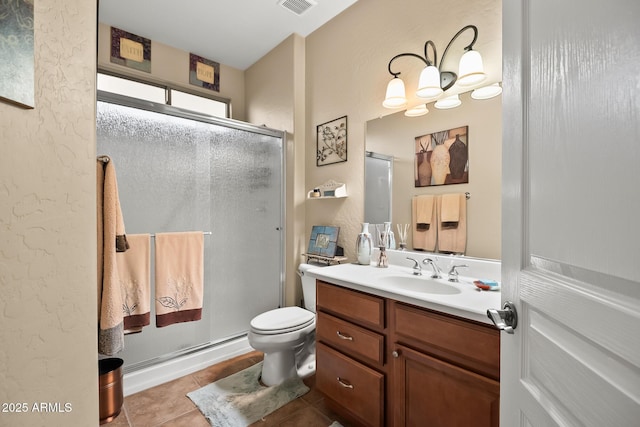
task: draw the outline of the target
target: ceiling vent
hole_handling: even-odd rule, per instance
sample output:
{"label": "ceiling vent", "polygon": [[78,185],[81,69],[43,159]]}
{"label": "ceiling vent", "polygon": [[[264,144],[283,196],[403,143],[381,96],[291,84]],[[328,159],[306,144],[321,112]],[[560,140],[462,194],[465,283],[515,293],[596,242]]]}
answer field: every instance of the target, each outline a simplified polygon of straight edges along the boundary
{"label": "ceiling vent", "polygon": [[317,5],[316,1],[310,0],[279,0],[278,4],[297,15],[301,15],[312,7]]}

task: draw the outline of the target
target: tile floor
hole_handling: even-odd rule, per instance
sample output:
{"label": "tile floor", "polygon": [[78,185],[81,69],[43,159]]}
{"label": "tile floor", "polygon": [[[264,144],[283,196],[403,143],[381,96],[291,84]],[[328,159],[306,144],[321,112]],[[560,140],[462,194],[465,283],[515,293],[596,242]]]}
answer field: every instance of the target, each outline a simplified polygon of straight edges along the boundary
{"label": "tile floor", "polygon": [[[187,393],[246,368],[262,360],[262,353],[254,351],[217,364],[197,372],[126,397],[121,413],[113,422],[103,425],[107,427],[209,427],[209,423],[186,395]],[[310,389],[308,393],[282,407],[263,419],[254,423],[251,427],[287,426],[294,427],[328,427],[335,419],[347,427],[348,423],[325,406],[323,394],[315,389],[315,378],[312,376],[304,381]]]}

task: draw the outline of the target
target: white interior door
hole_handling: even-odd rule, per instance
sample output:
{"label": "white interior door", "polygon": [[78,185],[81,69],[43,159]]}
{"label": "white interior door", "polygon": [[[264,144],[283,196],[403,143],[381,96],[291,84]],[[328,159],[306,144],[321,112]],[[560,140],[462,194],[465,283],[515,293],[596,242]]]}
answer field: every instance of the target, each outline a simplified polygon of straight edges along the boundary
{"label": "white interior door", "polygon": [[514,301],[520,319],[513,335],[502,332],[501,357],[501,426],[640,426],[640,72],[640,2],[636,0],[586,1],[580,0],[503,0],[503,244],[503,301]]}

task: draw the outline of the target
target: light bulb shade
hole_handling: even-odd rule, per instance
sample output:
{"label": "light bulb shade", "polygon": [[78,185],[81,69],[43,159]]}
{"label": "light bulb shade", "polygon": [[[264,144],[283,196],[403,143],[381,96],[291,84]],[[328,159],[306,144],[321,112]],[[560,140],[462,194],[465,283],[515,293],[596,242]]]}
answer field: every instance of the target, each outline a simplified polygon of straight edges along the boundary
{"label": "light bulb shade", "polygon": [[404,83],[402,79],[395,77],[388,83],[385,99],[383,102],[383,106],[386,108],[400,108],[405,106],[407,102]]}
{"label": "light bulb shade", "polygon": [[426,106],[426,104],[421,104],[405,111],[404,115],[408,117],[416,117],[424,115],[428,113],[429,111]]}
{"label": "light bulb shade", "polygon": [[461,105],[461,100],[460,100],[458,95],[456,94],[457,95],[452,95],[441,99],[437,101],[434,105],[435,108],[440,109],[449,109],[457,107]]}
{"label": "light bulb shade", "polygon": [[440,85],[440,73],[437,67],[431,65],[424,68],[421,73],[419,78],[418,89],[416,92],[416,96],[427,99],[431,99],[436,98],[441,95],[443,91]]}
{"label": "light bulb shade", "polygon": [[475,89],[471,94],[471,98],[479,100],[484,100],[492,98],[501,94],[502,93],[502,89],[498,82],[490,85]]}
{"label": "light bulb shade", "polygon": [[459,64],[459,70],[457,82],[460,86],[471,86],[479,83],[486,79],[486,75],[484,71],[482,58],[479,52],[472,50],[468,50],[461,58]]}

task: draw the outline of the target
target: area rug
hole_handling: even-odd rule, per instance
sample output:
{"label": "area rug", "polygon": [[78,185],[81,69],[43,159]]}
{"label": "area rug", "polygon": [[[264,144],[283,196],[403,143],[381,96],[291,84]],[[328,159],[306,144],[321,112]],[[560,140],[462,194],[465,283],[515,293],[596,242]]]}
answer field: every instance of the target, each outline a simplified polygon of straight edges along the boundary
{"label": "area rug", "polygon": [[307,393],[309,389],[300,378],[296,377],[286,381],[279,385],[270,387],[263,386],[259,382],[262,366],[262,361],[252,366],[187,394],[212,426],[229,427],[244,427],[257,421],[295,399]]}

